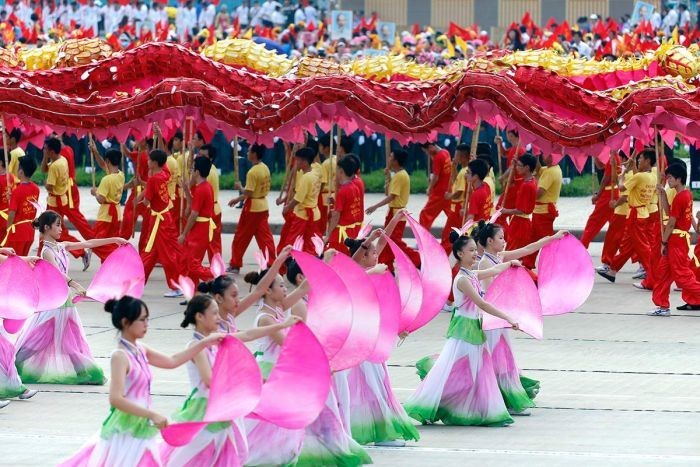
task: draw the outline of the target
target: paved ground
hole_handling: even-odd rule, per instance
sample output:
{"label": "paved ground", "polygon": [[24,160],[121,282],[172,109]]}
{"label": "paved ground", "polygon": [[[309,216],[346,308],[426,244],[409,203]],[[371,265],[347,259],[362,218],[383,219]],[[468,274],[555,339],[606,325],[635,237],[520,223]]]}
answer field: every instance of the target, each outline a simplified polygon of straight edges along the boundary
{"label": "paved ground", "polygon": [[[631,267],[627,267],[615,285],[597,279],[593,295],[581,309],[569,315],[546,318],[544,339],[538,342],[520,333],[514,339],[517,360],[525,373],[543,382],[532,416],[519,418],[508,428],[447,427],[438,425],[420,428],[422,440],[402,448],[369,449],[376,464],[385,466],[464,465],[470,461],[492,466],[520,464],[543,465],[700,465],[700,348],[700,313],[678,312],[671,318],[652,318],[644,315],[651,307],[650,294],[631,287]],[[0,412],[0,443],[3,447],[1,466],[47,466],[74,452],[90,436],[98,430],[108,411],[107,387],[39,386],[41,393],[30,401],[15,401]],[[418,358],[441,350],[449,315],[442,314],[396,349],[390,360],[390,375],[398,397],[404,401],[418,385],[413,366]],[[144,296],[152,311],[147,343],[166,352],[179,351],[189,339],[189,332],[179,329],[182,310],[176,300],[161,298],[165,287],[162,271],[157,268]],[[105,370],[117,336],[98,303],[80,304],[79,311],[94,355]],[[171,413],[180,406],[189,392],[185,369],[154,371],[153,406],[162,413]],[[94,264],[88,272],[71,274],[86,286],[97,268]],[[246,313],[238,321],[243,329],[252,325],[252,313]],[[589,206],[579,199],[580,212],[579,227]],[[599,263],[600,244],[591,245],[594,262]],[[254,265],[251,249],[246,257],[247,267]],[[677,292],[672,297],[673,306],[682,303]],[[230,245],[231,235],[225,235],[224,245]]]}

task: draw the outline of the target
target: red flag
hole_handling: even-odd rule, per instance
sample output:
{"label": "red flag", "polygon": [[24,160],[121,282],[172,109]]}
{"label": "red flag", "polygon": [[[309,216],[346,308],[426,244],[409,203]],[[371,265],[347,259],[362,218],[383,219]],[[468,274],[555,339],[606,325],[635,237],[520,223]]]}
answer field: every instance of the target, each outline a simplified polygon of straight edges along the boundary
{"label": "red flag", "polygon": [[617,33],[619,30],[619,26],[617,22],[611,17],[610,17],[607,24],[607,28],[609,31],[613,31]]}
{"label": "red flag", "polygon": [[412,29],[412,35],[415,36],[419,34],[420,34],[421,30],[420,28],[420,24],[416,22],[416,23],[413,24]]}
{"label": "red flag", "polygon": [[605,26],[602,21],[598,21],[595,27],[593,32],[597,34],[602,38],[606,37],[608,32],[606,27]]}
{"label": "red flag", "polygon": [[552,27],[556,24],[556,20],[554,17],[550,17],[544,27],[547,30],[551,30]]}
{"label": "red flag", "polygon": [[118,39],[117,34],[109,33],[111,34],[107,34],[105,38],[107,43],[111,46],[114,51],[119,51],[121,50],[121,46]]}

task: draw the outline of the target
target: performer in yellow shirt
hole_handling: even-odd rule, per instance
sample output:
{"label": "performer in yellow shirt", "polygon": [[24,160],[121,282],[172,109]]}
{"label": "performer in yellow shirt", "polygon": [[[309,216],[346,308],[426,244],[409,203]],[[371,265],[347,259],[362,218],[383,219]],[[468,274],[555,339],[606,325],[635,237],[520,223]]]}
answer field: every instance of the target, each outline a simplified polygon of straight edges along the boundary
{"label": "performer in yellow shirt", "polygon": [[199,148],[198,157],[207,157],[211,163],[211,169],[206,179],[212,187],[214,198],[214,215],[213,219],[215,223],[216,227],[214,231],[213,238],[207,248],[208,257],[211,263],[212,258],[218,253],[222,254],[222,243],[221,239],[222,229],[222,223],[221,208],[219,202],[219,173],[218,169],[214,164],[216,157],[216,149],[210,144],[204,144]]}
{"label": "performer in yellow shirt", "polygon": [[653,282],[651,276],[653,272],[650,263],[651,248],[649,243],[648,234],[649,213],[648,206],[656,189],[657,181],[651,173],[651,169],[656,163],[656,154],[654,148],[648,148],[638,156],[637,171],[624,185],[628,193],[620,197],[615,204],[616,207],[628,201],[629,211],[626,221],[624,234],[619,252],[611,262],[609,271],[598,271],[599,274],[614,283],[616,274],[629,259],[636,253],[639,262],[647,273],[647,279]]}
{"label": "performer in yellow shirt", "polygon": [[[402,149],[398,149],[391,152],[389,159],[389,167],[385,170],[390,170],[392,173],[391,180],[385,190],[386,196],[384,199],[374,205],[367,208],[366,214],[370,215],[377,210],[380,206],[388,205],[389,207],[385,221],[385,228],[388,226],[397,211],[406,208],[409,199],[410,191],[410,177],[404,167],[408,159],[408,153]],[[390,237],[408,256],[417,267],[420,267],[420,257],[417,251],[410,248],[403,240],[403,234],[405,229],[406,221],[403,217],[392,231]],[[394,257],[390,248],[384,248],[379,257],[379,261],[385,264],[392,270]]]}
{"label": "performer in yellow shirt", "polygon": [[23,134],[19,128],[14,128],[13,130],[7,133],[7,144],[8,144],[10,159],[8,163],[8,167],[10,174],[14,176],[15,180],[15,184],[19,183],[18,172],[19,165],[18,163],[20,158],[25,156],[25,152],[18,144]]}
{"label": "performer in yellow shirt", "polygon": [[269,212],[267,198],[270,188],[270,172],[268,167],[261,161],[266,149],[264,145],[253,144],[248,150],[247,157],[252,166],[248,171],[246,177],[246,184],[242,195],[229,201],[228,205],[231,207],[244,200],[244,204],[232,243],[232,255],[230,266],[232,272],[238,273],[243,264],[243,256],[253,238],[255,238],[260,251],[267,254],[269,258],[268,267],[272,264],[276,256],[274,242],[269,223]]}
{"label": "performer in yellow shirt", "polygon": [[304,238],[304,251],[315,255],[314,245],[311,240],[315,235],[321,236],[321,232],[318,228],[318,221],[320,217],[320,212],[318,206],[318,197],[321,182],[317,172],[311,168],[315,157],[315,151],[308,146],[297,151],[294,156],[295,168],[301,171],[301,175],[297,174],[296,184],[294,197],[283,207],[283,215],[287,215],[288,230],[285,238],[280,240],[277,250],[278,254],[286,245],[291,244],[300,236]]}
{"label": "performer in yellow shirt", "polygon": [[[442,246],[449,255],[452,249],[452,244],[449,239],[450,233],[453,227],[459,229],[462,225],[462,211],[466,187],[466,179],[468,171],[467,165],[469,161],[470,153],[470,147],[466,144],[459,144],[456,148],[453,162],[451,190],[445,194],[445,198],[450,200],[447,221],[443,230],[441,242]],[[457,167],[461,167],[458,172]]]}
{"label": "performer in yellow shirt", "polygon": [[[118,237],[120,232],[121,214],[121,208],[120,203],[122,196],[125,180],[125,175],[120,171],[121,157],[121,151],[111,149],[106,152],[104,159],[98,158],[99,165],[108,173],[102,179],[97,188],[92,188],[91,193],[100,205],[94,228],[96,239]],[[103,261],[117,248],[118,244],[110,244],[97,248],[93,248],[93,252]]]}

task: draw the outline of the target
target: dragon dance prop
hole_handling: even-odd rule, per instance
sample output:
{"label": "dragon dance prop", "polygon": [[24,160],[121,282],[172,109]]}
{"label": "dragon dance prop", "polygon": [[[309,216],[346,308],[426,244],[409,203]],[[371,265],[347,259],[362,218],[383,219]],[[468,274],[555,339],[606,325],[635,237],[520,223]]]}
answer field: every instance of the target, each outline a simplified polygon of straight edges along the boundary
{"label": "dragon dance prop", "polygon": [[155,121],[168,140],[186,116],[192,117],[199,128],[220,129],[230,140],[235,136],[270,145],[275,137],[292,142],[304,140],[305,133],[318,127],[327,132],[334,122],[348,134],[358,130],[368,133],[383,133],[402,144],[436,139],[438,134],[458,134],[461,125],[472,128],[479,119],[495,127],[520,130],[522,144],[532,144],[536,151],[551,153],[557,161],[567,153],[580,168],[589,155],[600,155],[606,161],[610,150],[629,150],[631,137],[639,144],[652,143],[656,126],[667,143],[678,136],[693,144],[700,136],[700,100],[695,83],[699,67],[698,50],[665,43],[646,57],[612,62],[586,62],[545,51],[487,53],[443,67],[416,64],[400,56],[365,58],[344,64],[315,59],[288,59],[251,42],[239,39],[220,41],[199,54],[170,43],[150,43],[126,52],[113,53],[100,39],[73,40],[39,49],[0,53],[0,101],[9,129],[22,126],[27,141],[41,144],[43,137],[54,131],[86,135],[91,132],[96,138],[142,136]]}

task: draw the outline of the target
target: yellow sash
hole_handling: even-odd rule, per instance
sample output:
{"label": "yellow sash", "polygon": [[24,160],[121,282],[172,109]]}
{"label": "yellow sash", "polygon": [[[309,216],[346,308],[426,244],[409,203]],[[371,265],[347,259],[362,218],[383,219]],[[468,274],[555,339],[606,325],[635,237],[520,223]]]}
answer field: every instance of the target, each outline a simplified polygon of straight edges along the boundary
{"label": "yellow sash", "polygon": [[0,244],[0,246],[4,247],[5,246],[10,234],[15,233],[16,229],[16,226],[21,224],[33,222],[34,221],[30,219],[26,219],[16,223],[14,223],[8,227],[6,234],[4,238]]}
{"label": "yellow sash", "polygon": [[694,261],[696,267],[700,267],[700,262],[696,256],[695,256],[693,248],[691,248],[691,237],[690,232],[678,229],[673,229],[672,234],[678,235],[682,238],[686,238],[688,249],[688,257]]}
{"label": "yellow sash", "polygon": [[155,216],[156,219],[144,251],[148,253],[150,252],[154,243],[156,237],[160,222],[164,219],[163,214],[167,213],[172,207],[172,204],[165,209],[159,212],[157,212],[151,209],[151,216]]}
{"label": "yellow sash", "polygon": [[8,210],[10,209],[2,209],[4,210],[0,210],[0,217],[6,220],[7,221],[9,217]]}
{"label": "yellow sash", "polygon": [[210,242],[212,241],[216,227],[216,224],[212,218],[208,217],[197,217],[195,222],[209,222],[209,235],[208,237]]}
{"label": "yellow sash", "polygon": [[362,223],[361,222],[357,222],[349,225],[338,225],[337,227],[339,231],[339,241],[342,245],[343,241],[348,238],[348,234],[347,232],[348,230],[362,225]]}

